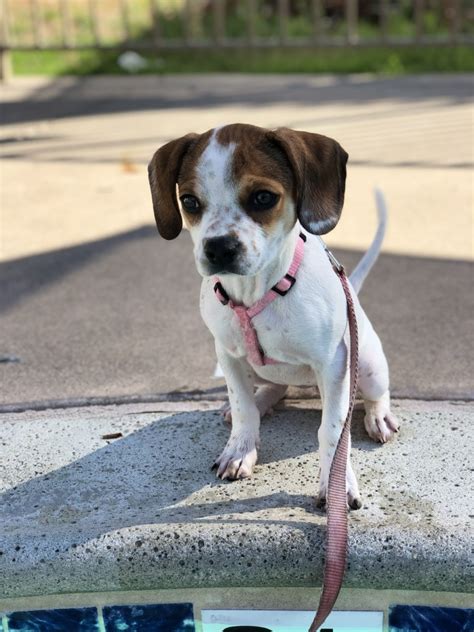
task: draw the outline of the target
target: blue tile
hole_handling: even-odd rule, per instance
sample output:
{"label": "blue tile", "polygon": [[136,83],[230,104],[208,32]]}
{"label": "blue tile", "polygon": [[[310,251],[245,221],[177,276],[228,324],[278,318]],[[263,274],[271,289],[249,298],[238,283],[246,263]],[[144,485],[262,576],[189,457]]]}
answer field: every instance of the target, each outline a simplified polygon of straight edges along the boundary
{"label": "blue tile", "polygon": [[192,604],[187,603],[179,604],[140,605],[130,606],[121,606],[103,607],[103,613],[106,632],[195,632],[194,620]]}
{"label": "blue tile", "polygon": [[79,608],[74,609],[37,610],[33,611],[14,612],[7,615],[9,632],[99,632],[98,617],[96,608]]}
{"label": "blue tile", "polygon": [[420,606],[395,605],[390,607],[389,616],[389,632],[473,632],[474,628],[474,609],[448,608],[442,607]]}

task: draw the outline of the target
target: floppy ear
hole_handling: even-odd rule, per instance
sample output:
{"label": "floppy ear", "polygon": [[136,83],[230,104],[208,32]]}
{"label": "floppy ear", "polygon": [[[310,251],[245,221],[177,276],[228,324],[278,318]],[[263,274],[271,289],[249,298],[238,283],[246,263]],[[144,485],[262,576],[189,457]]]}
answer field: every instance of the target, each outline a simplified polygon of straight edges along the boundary
{"label": "floppy ear", "polygon": [[348,155],[336,141],[323,135],[292,130],[287,128],[279,128],[273,133],[273,140],[284,150],[292,168],[295,178],[297,209],[298,219],[305,229],[314,234],[325,234],[334,228],[340,217],[344,200],[346,172],[346,166]]}
{"label": "floppy ear", "polygon": [[179,209],[176,193],[176,186],[180,170],[185,154],[198,137],[198,134],[189,134],[166,144],[156,151],[148,166],[148,173],[155,218],[158,230],[161,236],[168,240],[176,238],[182,229],[182,219]]}

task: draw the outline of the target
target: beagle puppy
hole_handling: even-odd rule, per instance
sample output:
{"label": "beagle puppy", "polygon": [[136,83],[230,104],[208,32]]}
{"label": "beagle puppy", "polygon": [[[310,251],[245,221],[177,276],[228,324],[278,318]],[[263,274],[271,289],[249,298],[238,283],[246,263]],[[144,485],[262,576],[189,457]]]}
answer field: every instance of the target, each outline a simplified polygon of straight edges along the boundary
{"label": "beagle puppy", "polygon": [[[320,455],[320,480],[317,505],[325,505],[330,466],[348,410],[349,396],[347,311],[344,293],[320,236],[335,228],[343,207],[348,154],[336,141],[322,135],[283,128],[270,130],[244,124],[231,124],[200,134],[189,134],[165,144],[154,155],[148,168],[155,218],[160,235],[169,240],[176,238],[185,224],[192,237],[196,267],[203,278],[200,301],[201,316],[214,337],[217,357],[227,382],[232,428],[228,442],[214,464],[221,479],[238,479],[251,476],[258,455],[260,418],[284,396],[288,385],[318,385],[323,404],[322,421],[318,434]],[[398,423],[390,408],[388,365],[379,340],[356,295],[380,251],[386,216],[382,194],[378,194],[379,228],[373,243],[350,277],[359,330],[359,389],[365,405],[365,426],[370,437],[384,443],[398,431]],[[353,509],[361,507],[358,484],[349,460],[347,466],[347,504]],[[289,274],[297,259],[297,272]],[[265,306],[255,314],[255,306]]]}

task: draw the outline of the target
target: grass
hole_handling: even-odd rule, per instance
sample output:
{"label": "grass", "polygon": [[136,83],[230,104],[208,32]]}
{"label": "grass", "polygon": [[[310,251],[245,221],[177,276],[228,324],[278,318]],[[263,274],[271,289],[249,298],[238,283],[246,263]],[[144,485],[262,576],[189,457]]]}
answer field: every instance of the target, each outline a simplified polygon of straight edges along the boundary
{"label": "grass", "polygon": [[[365,72],[389,74],[400,74],[418,72],[468,72],[474,70],[474,50],[467,46],[443,46],[426,47],[325,49],[215,50],[169,51],[145,55],[149,63],[144,72],[153,73],[246,72],[281,73],[352,73]],[[109,46],[118,46],[117,50],[19,51],[13,51],[13,73],[19,75],[35,74],[53,76],[59,75],[118,74],[123,72],[116,63],[120,46],[133,50],[135,46],[152,38],[149,0],[128,0],[128,15],[131,43],[125,45],[119,0],[103,0],[94,4],[101,40]],[[191,12],[187,20],[182,18],[185,0],[159,0],[155,6],[159,7],[161,35],[165,39],[183,38],[185,26],[192,38],[209,40],[214,30],[213,16],[207,0],[193,0],[189,5]],[[414,35],[413,4],[410,0],[398,0],[392,3],[388,24],[388,36],[410,37]],[[11,4],[10,28],[13,41],[21,45],[32,41],[32,24],[29,0],[17,0]],[[63,42],[58,0],[38,0],[42,22],[41,33],[46,43],[59,46]],[[84,47],[92,46],[92,25],[86,2],[70,2],[70,29],[75,43]],[[276,0],[257,0],[254,30],[257,37],[275,37],[280,33]],[[238,38],[245,36],[247,25],[246,3],[226,1],[225,37]],[[289,38],[307,37],[311,35],[308,0],[292,0],[293,12],[288,21]],[[423,15],[423,29],[426,34],[444,37],[448,35],[446,16],[440,10],[426,9]],[[326,37],[344,37],[346,26],[342,16],[326,14],[321,25]],[[362,43],[373,42],[378,33],[377,20],[367,16],[359,21],[359,36]],[[464,34],[470,32],[466,22],[463,26]]]}
{"label": "grass", "polygon": [[[446,47],[413,47],[398,48],[324,49],[303,49],[252,51],[222,51],[164,52],[157,55],[145,55],[149,66],[142,72],[159,74],[176,73],[232,72],[265,73],[362,73],[366,72],[393,75],[432,72],[474,72],[474,49],[468,46]],[[118,51],[86,51],[13,51],[12,58],[14,75],[45,75],[50,76],[104,74],[124,74],[117,63]]]}

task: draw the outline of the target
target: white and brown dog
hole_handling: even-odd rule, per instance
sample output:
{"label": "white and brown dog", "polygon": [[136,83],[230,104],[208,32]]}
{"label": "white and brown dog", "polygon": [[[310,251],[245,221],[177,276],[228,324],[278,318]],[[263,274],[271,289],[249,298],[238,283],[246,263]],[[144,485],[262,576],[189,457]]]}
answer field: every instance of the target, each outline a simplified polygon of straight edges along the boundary
{"label": "white and brown dog", "polygon": [[[349,402],[346,299],[319,236],[336,227],[344,201],[347,154],[336,141],[321,135],[282,128],[273,131],[244,124],[232,124],[200,134],[189,134],[166,144],[155,153],[148,168],[157,227],[164,239],[175,239],[185,223],[191,234],[197,268],[203,278],[200,303],[202,317],[215,339],[216,354],[227,383],[232,421],[231,435],[216,463],[218,477],[236,479],[250,476],[258,457],[260,418],[283,397],[288,385],[318,385],[323,403],[322,422],[318,433],[321,469],[318,506],[324,505],[331,462],[347,412]],[[381,343],[356,296],[380,249],[385,223],[383,198],[378,199],[380,224],[375,240],[350,277],[359,328],[359,388],[365,404],[365,426],[371,438],[385,443],[398,429],[398,422],[390,410],[388,367]],[[249,322],[236,313],[236,306],[253,307],[287,276],[302,238],[307,242],[295,279],[279,292]],[[354,509],[362,506],[357,481],[349,461],[347,469],[347,504]],[[259,362],[250,356],[253,335],[263,360]]]}

